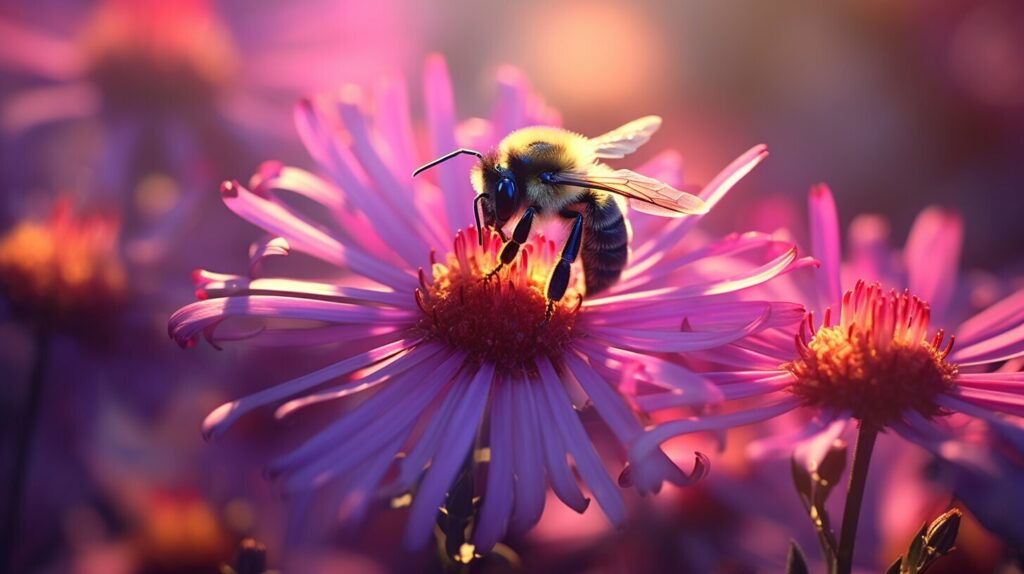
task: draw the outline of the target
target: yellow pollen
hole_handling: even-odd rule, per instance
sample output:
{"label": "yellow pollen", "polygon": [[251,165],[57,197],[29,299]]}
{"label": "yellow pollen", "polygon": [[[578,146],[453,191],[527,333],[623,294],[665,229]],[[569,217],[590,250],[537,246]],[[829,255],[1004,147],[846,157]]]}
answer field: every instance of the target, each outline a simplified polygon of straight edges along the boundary
{"label": "yellow pollen", "polygon": [[953,339],[942,349],[943,331],[939,331],[929,340],[927,336],[929,309],[926,303],[906,293],[883,292],[877,284],[868,286],[861,282],[844,296],[839,325],[830,325],[830,312],[808,342],[804,330],[797,338],[798,359],[783,366],[797,379],[791,390],[809,405],[848,413],[864,422],[880,427],[900,420],[905,412],[912,409],[927,417],[933,417],[942,411],[934,399],[955,385],[957,366],[946,361]]}
{"label": "yellow pollen", "polygon": [[[542,327],[546,306],[545,289],[548,271],[557,256],[554,244],[542,238],[533,239],[523,247],[517,260],[488,281],[483,278],[496,266],[501,240],[489,231],[483,247],[477,246],[475,229],[467,232],[459,232],[455,239],[453,252],[448,254],[444,263],[434,262],[429,278],[421,271],[421,288],[416,291],[417,302],[424,314],[418,325],[426,334],[468,354],[475,360],[494,363],[499,370],[510,372],[530,370],[539,355],[556,356],[573,339],[580,300],[577,289],[571,287],[562,301],[557,304],[550,322]],[[576,285],[577,276],[569,285]]]}

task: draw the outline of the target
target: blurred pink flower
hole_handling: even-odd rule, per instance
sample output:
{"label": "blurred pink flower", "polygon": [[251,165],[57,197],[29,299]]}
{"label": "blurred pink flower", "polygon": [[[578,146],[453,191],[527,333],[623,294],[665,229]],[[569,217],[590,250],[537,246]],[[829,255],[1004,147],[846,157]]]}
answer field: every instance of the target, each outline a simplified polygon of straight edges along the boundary
{"label": "blurred pink flower", "polygon": [[[979,419],[1012,436],[1018,449],[1024,450],[1024,432],[1001,415],[1024,416],[1024,388],[1020,372],[988,372],[1005,361],[1024,355],[1024,291],[1019,291],[960,324],[956,330],[931,332],[931,299],[945,311],[955,284],[962,229],[958,215],[931,207],[918,218],[904,252],[905,275],[896,274],[891,267],[894,256],[887,246],[868,233],[863,245],[856,245],[848,268],[857,269],[870,280],[890,281],[903,276],[911,288],[902,292],[888,291],[878,283],[859,280],[841,296],[841,253],[837,215],[831,193],[824,185],[813,188],[809,197],[813,251],[822,263],[817,278],[817,295],[823,319],[817,324],[812,310],[796,335],[781,329],[755,334],[716,352],[721,371],[701,374],[716,382],[726,402],[756,397],[756,407],[668,422],[658,426],[637,441],[631,455],[642,458],[667,439],[685,433],[728,428],[765,421],[799,409],[814,418],[795,434],[768,438],[756,443],[756,449],[792,453],[812,467],[854,420],[879,430],[890,430],[938,456],[976,468],[991,468],[996,463],[983,453],[962,443],[956,429],[944,421],[955,412]],[[636,403],[646,410],[660,410],[690,403],[692,399],[673,391],[638,398]],[[814,296],[795,290],[789,295],[815,309]]]}
{"label": "blurred pink flower", "polygon": [[[317,371],[219,407],[205,420],[204,433],[218,436],[247,412],[287,400],[276,412],[282,417],[308,406],[374,389],[361,404],[272,465],[287,492],[305,492],[331,482],[342,487],[341,516],[358,519],[376,494],[400,495],[416,487],[405,537],[409,546],[423,546],[451,486],[479,437],[477,456],[490,460],[474,545],[486,552],[509,531],[525,531],[540,519],[547,482],[561,501],[581,513],[589,504],[565,458],[571,455],[579,475],[613,524],[625,520],[624,501],[577,416],[577,409],[591,403],[624,449],[642,433],[641,423],[616,387],[624,364],[642,365],[641,383],[705,396],[718,390],[662,354],[712,349],[761,329],[794,325],[804,314],[802,306],[759,301],[736,302],[733,295],[807,263],[792,248],[759,234],[736,235],[695,248],[684,241],[700,217],[666,220],[634,215],[633,258],[620,283],[581,302],[579,277],[545,329],[536,329],[545,314],[544,280],[556,254],[553,242],[536,236],[501,281],[480,280],[494,265],[501,241],[491,232],[478,247],[474,230],[455,230],[473,219],[468,162],[459,158],[436,167],[437,183],[408,177],[415,164],[462,145],[488,149],[509,131],[531,124],[558,124],[558,119],[510,68],[499,73],[497,104],[490,118],[457,122],[445,61],[432,56],[423,74],[428,147],[418,147],[403,81],[385,82],[370,102],[354,87],[343,88],[338,99],[302,102],[295,111],[302,140],[328,177],[269,162],[253,177],[248,188],[234,181],[223,184],[224,204],[271,235],[253,248],[249,277],[197,271],[199,300],[171,316],[169,332],[183,346],[203,335],[213,344],[242,338],[277,346],[339,345],[347,358]],[[346,277],[330,283],[262,276],[265,257],[299,251],[341,268]],[[657,490],[664,479],[681,485],[693,481],[654,448],[619,478],[643,491]],[[767,153],[758,145],[729,165],[698,194],[712,206]],[[282,201],[276,192],[284,190],[313,201],[334,219],[329,231]],[[679,157],[666,151],[638,170],[679,185]],[[258,322],[230,330],[226,320],[245,317]],[[699,457],[695,476],[706,470]],[[741,258],[755,252],[755,263]]]}
{"label": "blurred pink flower", "polygon": [[[170,236],[192,221],[210,186],[215,162],[234,161],[224,153],[240,144],[252,148],[292,136],[285,106],[301,94],[334,87],[344,78],[371,79],[379,66],[400,67],[411,50],[411,35],[405,24],[410,14],[388,1],[363,6],[352,2],[261,3],[259,7],[238,0],[99,0],[93,3],[56,2],[45,5],[20,8],[12,4],[0,10],[0,72],[21,82],[0,101],[0,129],[15,137],[35,128],[75,120],[98,120],[101,142],[95,152],[95,193],[120,200],[133,191],[141,215],[153,217],[143,241],[131,244],[131,252],[149,260],[162,253]],[[52,14],[43,24],[37,14]]]}

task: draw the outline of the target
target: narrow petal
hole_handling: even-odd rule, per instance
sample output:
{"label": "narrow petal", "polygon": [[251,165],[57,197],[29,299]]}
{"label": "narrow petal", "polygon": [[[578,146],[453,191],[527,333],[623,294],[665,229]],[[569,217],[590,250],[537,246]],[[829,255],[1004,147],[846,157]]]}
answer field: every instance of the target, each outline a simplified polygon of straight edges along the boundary
{"label": "narrow petal", "polygon": [[[802,456],[800,460],[809,471],[814,470],[824,453],[818,456],[821,444],[826,442],[829,447],[845,427],[848,417],[839,417],[834,413],[823,412],[818,414],[805,424],[798,431],[764,437],[753,441],[747,445],[745,451],[748,456],[755,460],[796,456],[797,450],[802,448]],[[808,443],[816,445],[813,451],[808,449]],[[838,421],[842,421],[841,425],[833,425]]]}
{"label": "narrow petal", "polygon": [[1024,389],[1016,389],[1017,392],[1006,392],[973,388],[960,387],[950,392],[950,396],[955,396],[966,402],[995,411],[1021,416],[1024,416]]}
{"label": "narrow petal", "polygon": [[665,331],[655,331],[597,326],[592,328],[591,335],[620,348],[644,352],[688,352],[715,348],[737,340],[761,328],[770,315],[767,309],[762,315],[743,326],[725,331],[681,331],[677,332]]}
{"label": "narrow petal", "polygon": [[841,299],[840,272],[841,256],[840,236],[838,218],[833,196],[829,188],[824,184],[819,184],[811,188],[808,198],[808,206],[813,253],[814,257],[822,264],[817,274],[819,297],[819,308],[837,304]]}
{"label": "narrow petal", "polygon": [[536,430],[540,437],[543,445],[544,462],[553,492],[564,504],[579,513],[583,513],[589,505],[590,500],[584,497],[568,465],[566,447],[556,424],[553,420],[551,411],[547,406],[544,391],[540,388],[544,383],[540,381],[531,380],[524,387],[527,391],[525,395],[538,423]]}
{"label": "narrow petal", "polygon": [[[768,155],[767,147],[763,145],[757,145],[740,156],[728,165],[707,184],[698,195],[705,203],[709,209],[713,208],[734,186]],[[688,233],[702,216],[688,216],[681,218],[673,219],[665,228],[662,234],[653,241],[640,247],[635,256],[634,261],[639,261],[648,256],[671,249]]]}
{"label": "narrow petal", "polygon": [[356,371],[415,347],[417,340],[400,340],[367,352],[359,354],[304,376],[274,386],[237,400],[226,403],[218,407],[207,416],[203,423],[203,435],[207,439],[221,435],[241,416],[257,408],[275,403],[305,391],[325,382]]}
{"label": "narrow petal", "polygon": [[959,374],[957,377],[957,385],[962,388],[970,388],[1012,392],[1024,394],[1024,372],[997,372],[993,373],[973,373]]}
{"label": "narrow petal", "polygon": [[[573,353],[566,353],[564,357],[565,364],[590,398],[599,415],[616,436],[620,443],[628,449],[634,440],[643,433],[643,428],[635,415],[608,382],[602,378]],[[666,455],[659,450],[652,457],[633,469],[634,482],[641,492],[654,491],[659,488],[663,479],[679,484],[688,480],[684,473],[670,461]]]}
{"label": "narrow petal", "polygon": [[[432,156],[436,157],[456,149],[455,131],[456,123],[453,92],[447,66],[442,56],[434,54],[427,57],[423,75],[424,96],[428,127],[432,144],[430,150]],[[472,164],[471,158],[464,157],[451,160],[434,167],[440,189],[444,190],[445,210],[442,215],[450,232],[457,226],[472,220],[471,205],[473,194],[467,175]]]}
{"label": "narrow petal", "polygon": [[[571,403],[563,388],[559,377],[550,362],[545,358],[541,358],[536,362],[542,378],[539,385],[552,418],[558,429],[582,479],[592,492],[602,510],[611,522],[617,526],[624,522],[626,512],[623,499],[616,486],[604,468]],[[538,406],[544,401],[538,400]]]}
{"label": "narrow petal", "polygon": [[631,460],[638,460],[647,456],[662,443],[676,436],[704,431],[723,430],[759,422],[779,416],[800,406],[800,399],[790,396],[786,396],[760,407],[721,415],[716,415],[672,421],[654,427],[637,440],[630,454]]}
{"label": "narrow petal", "polygon": [[577,344],[591,359],[592,364],[602,364],[615,372],[625,372],[628,365],[633,364],[639,367],[637,377],[648,383],[670,390],[677,390],[685,394],[693,396],[695,401],[707,403],[719,402],[722,398],[721,391],[701,374],[697,374],[686,368],[658,357],[604,346],[588,340],[580,340]]}
{"label": "narrow petal", "polygon": [[513,480],[512,393],[511,385],[515,383],[507,379],[497,382],[494,389],[490,414],[491,418],[490,433],[490,462],[488,466],[486,489],[483,495],[482,508],[474,540],[478,552],[485,553],[504,537],[513,508]]}
{"label": "narrow petal", "polygon": [[410,548],[421,548],[428,542],[431,528],[447,491],[470,451],[487,401],[494,374],[494,366],[484,363],[469,384],[469,388],[462,402],[458,405],[442,442],[445,447],[437,452],[417,492],[410,511],[403,543]]}
{"label": "narrow petal", "polygon": [[958,341],[961,346],[969,346],[1003,332],[1014,326],[1024,323],[1024,289],[1021,289],[991,306],[964,322],[956,331]]}
{"label": "narrow petal", "polygon": [[539,422],[534,410],[530,393],[530,383],[522,379],[515,379],[512,389],[514,411],[513,439],[515,474],[515,505],[512,521],[513,532],[523,533],[538,522],[544,509],[545,498],[544,462],[542,457],[543,445],[538,434]]}
{"label": "narrow petal", "polygon": [[221,189],[221,195],[226,205],[238,215],[271,234],[285,237],[292,248],[341,267],[346,268],[380,283],[399,289],[411,288],[416,283],[412,276],[378,260],[351,246],[346,246],[291,210],[276,202],[257,196],[236,182],[225,182]]}
{"label": "narrow petal", "polygon": [[967,366],[994,363],[1024,356],[1024,323],[1013,328],[965,347],[956,348],[950,357],[952,361],[962,366]]}
{"label": "narrow petal", "polygon": [[353,410],[331,423],[299,447],[280,457],[270,467],[271,472],[281,472],[315,462],[326,454],[334,451],[349,437],[379,418],[389,419],[396,404],[416,404],[420,401],[433,398],[429,391],[438,392],[463,363],[464,357],[457,354],[430,357],[430,363],[421,367],[421,372],[406,371],[379,386],[379,390]]}
{"label": "narrow petal", "polygon": [[920,213],[915,220],[910,232],[905,249],[904,256],[908,273],[908,286],[912,293],[929,302],[932,312],[933,320],[941,321],[949,305],[956,282],[963,236],[963,224],[961,216],[956,212],[938,207],[929,207]]}
{"label": "narrow petal", "polygon": [[323,283],[310,281],[278,278],[266,278],[262,279],[236,279],[224,281],[210,281],[205,283],[201,289],[197,290],[197,297],[201,299],[248,295],[280,296],[365,305],[379,305],[412,310],[415,305],[415,299],[406,293],[342,286],[332,283]]}
{"label": "narrow petal", "polygon": [[195,302],[179,309],[169,319],[168,332],[181,346],[191,345],[201,332],[212,342],[216,326],[230,317],[246,317],[277,320],[290,319],[338,324],[364,324],[368,325],[383,324],[407,324],[416,316],[414,311],[378,308],[345,303],[279,296],[255,295],[251,296],[229,297]]}
{"label": "narrow petal", "polygon": [[587,307],[608,305],[620,302],[641,299],[657,299],[661,301],[683,299],[691,297],[731,293],[759,285],[785,272],[797,260],[797,252],[795,247],[763,265],[722,279],[677,287],[667,287],[643,291],[637,291],[611,296],[598,297],[585,303]]}

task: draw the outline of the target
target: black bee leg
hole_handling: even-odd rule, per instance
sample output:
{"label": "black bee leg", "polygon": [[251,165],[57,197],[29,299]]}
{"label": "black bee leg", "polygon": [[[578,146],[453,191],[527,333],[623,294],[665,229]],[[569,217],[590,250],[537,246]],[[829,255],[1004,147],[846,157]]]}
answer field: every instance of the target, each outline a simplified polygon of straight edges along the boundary
{"label": "black bee leg", "polygon": [[484,278],[485,282],[498,273],[504,266],[512,263],[517,255],[520,248],[528,239],[536,210],[534,207],[529,207],[525,211],[515,227],[511,238],[505,242],[499,254],[499,260],[498,265],[485,276]]}
{"label": "black bee leg", "polygon": [[574,218],[574,220],[568,237],[563,247],[558,261],[549,275],[546,292],[547,301],[545,318],[541,326],[547,325],[553,315],[555,303],[562,299],[567,289],[570,277],[571,265],[578,257],[582,244],[583,214],[577,212],[570,216]]}

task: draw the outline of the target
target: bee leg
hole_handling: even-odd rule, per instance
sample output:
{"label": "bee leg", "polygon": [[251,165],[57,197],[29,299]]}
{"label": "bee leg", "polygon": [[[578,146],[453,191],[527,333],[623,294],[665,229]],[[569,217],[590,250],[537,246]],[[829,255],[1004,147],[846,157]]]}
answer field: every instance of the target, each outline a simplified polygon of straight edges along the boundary
{"label": "bee leg", "polygon": [[511,238],[505,242],[499,254],[499,260],[498,265],[485,276],[483,280],[487,281],[499,272],[504,266],[512,263],[517,255],[520,248],[528,239],[536,209],[532,206],[527,208],[518,222],[515,227]]}
{"label": "bee leg", "polygon": [[570,277],[571,265],[578,257],[582,244],[583,214],[578,212],[563,212],[562,216],[574,218],[571,230],[561,251],[559,259],[549,276],[546,291],[547,302],[544,321],[540,325],[544,326],[549,322],[554,312],[555,303],[562,299],[567,289]]}

